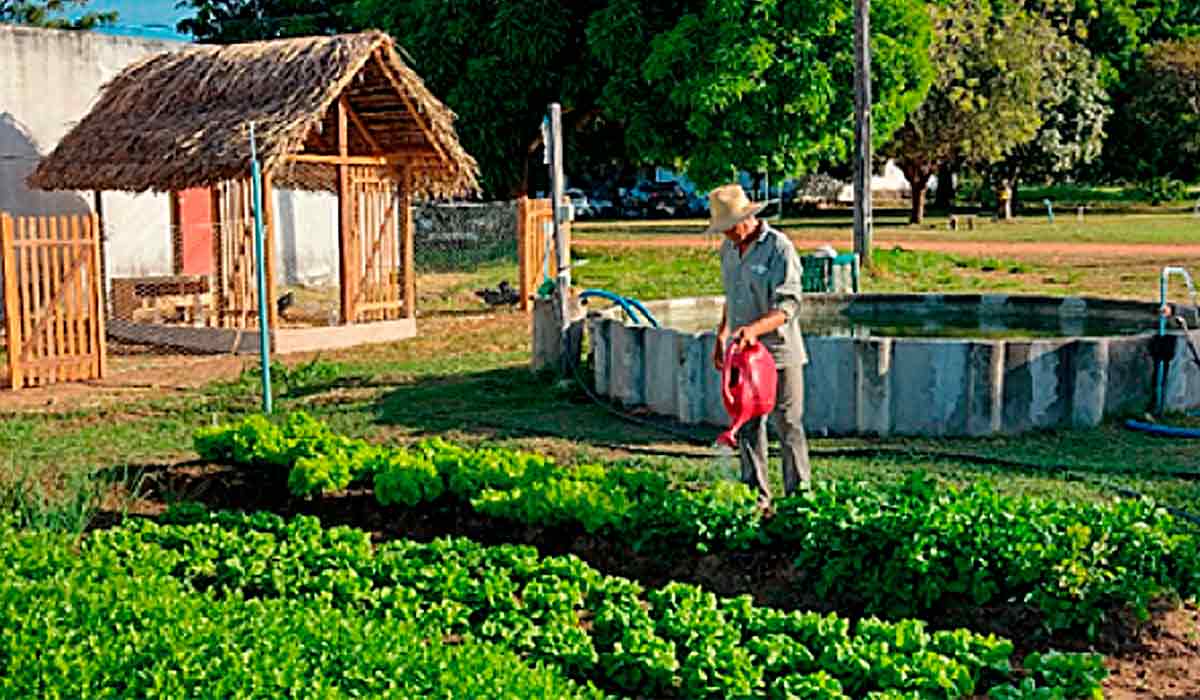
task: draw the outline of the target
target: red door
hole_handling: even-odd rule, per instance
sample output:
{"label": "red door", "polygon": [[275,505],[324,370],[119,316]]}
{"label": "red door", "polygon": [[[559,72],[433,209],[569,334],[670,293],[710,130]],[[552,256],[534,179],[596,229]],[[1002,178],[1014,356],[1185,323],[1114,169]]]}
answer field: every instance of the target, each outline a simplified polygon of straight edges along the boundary
{"label": "red door", "polygon": [[209,275],[213,273],[213,241],[210,190],[206,188],[195,188],[179,192],[178,224],[180,225],[182,274],[197,275]]}

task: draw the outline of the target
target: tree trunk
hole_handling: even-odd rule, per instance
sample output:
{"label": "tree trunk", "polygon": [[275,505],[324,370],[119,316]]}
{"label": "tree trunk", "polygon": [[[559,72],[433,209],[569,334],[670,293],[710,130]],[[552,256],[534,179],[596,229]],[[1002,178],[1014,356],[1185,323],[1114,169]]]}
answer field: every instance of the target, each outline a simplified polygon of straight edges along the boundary
{"label": "tree trunk", "polygon": [[953,164],[947,163],[940,168],[938,174],[938,183],[935,204],[936,208],[950,213],[954,205],[956,190],[954,179],[956,170]]}
{"label": "tree trunk", "polygon": [[914,178],[910,178],[911,194],[912,204],[910,216],[910,224],[920,224],[924,221],[926,199],[929,176],[928,174],[919,174]]}

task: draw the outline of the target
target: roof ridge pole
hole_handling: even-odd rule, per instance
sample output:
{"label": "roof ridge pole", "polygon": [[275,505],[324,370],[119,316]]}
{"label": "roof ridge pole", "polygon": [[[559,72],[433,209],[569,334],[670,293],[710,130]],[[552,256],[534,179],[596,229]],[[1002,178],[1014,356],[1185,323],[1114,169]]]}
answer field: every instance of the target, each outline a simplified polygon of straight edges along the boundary
{"label": "roof ridge pole", "polygon": [[271,383],[270,358],[269,300],[267,296],[267,286],[265,274],[264,239],[262,188],[262,175],[256,152],[255,126],[252,120],[249,125],[250,133],[252,195],[253,199],[254,237],[258,294],[258,308],[260,335],[260,355],[263,397],[263,413],[270,415],[273,410]]}

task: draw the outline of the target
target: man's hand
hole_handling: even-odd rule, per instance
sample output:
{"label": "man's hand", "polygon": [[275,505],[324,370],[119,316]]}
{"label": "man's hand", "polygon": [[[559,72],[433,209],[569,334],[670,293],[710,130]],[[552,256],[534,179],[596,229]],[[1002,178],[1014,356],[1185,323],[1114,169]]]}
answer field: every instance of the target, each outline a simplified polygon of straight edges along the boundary
{"label": "man's hand", "polygon": [[734,333],[732,337],[735,344],[735,348],[739,351],[744,350],[754,345],[758,341],[758,336],[753,326],[748,325],[738,328]]}

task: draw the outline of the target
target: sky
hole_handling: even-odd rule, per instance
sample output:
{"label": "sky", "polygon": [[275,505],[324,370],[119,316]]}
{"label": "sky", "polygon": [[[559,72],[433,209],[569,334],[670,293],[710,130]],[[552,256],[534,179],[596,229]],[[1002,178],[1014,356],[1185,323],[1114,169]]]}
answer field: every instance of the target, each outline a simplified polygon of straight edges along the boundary
{"label": "sky", "polygon": [[[87,6],[87,10],[100,11],[117,10],[119,16],[116,26],[108,27],[98,30],[106,33],[137,36],[147,38],[189,40],[189,36],[177,33],[174,26],[181,19],[190,15],[192,11],[176,9],[177,0],[91,0]],[[83,11],[71,13],[76,16]]]}

